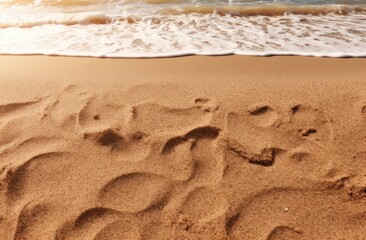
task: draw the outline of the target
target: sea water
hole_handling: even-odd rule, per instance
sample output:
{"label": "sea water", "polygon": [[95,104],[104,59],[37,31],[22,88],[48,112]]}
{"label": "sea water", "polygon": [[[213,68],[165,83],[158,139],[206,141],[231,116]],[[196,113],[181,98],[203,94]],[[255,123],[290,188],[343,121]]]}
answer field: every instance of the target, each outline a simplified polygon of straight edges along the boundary
{"label": "sea water", "polygon": [[264,56],[271,55],[294,55],[340,57],[366,57],[366,0],[0,0],[0,54],[37,54],[105,57],[163,57],[193,54],[206,55],[218,55],[231,54]]}

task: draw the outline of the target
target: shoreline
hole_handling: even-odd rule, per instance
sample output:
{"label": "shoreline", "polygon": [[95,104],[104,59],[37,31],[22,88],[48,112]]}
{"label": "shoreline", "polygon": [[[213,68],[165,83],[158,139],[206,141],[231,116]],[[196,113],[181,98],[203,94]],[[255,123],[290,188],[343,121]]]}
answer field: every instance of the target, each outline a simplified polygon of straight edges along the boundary
{"label": "shoreline", "polygon": [[0,53],[0,56],[23,57],[50,57],[73,58],[92,58],[99,59],[132,60],[153,59],[155,60],[167,58],[196,57],[218,57],[237,56],[246,58],[247,57],[255,58],[256,57],[262,58],[281,57],[297,57],[304,58],[302,57],[317,58],[321,58],[352,59],[366,58],[366,53],[360,53],[340,52],[336,52],[329,54],[320,53],[314,52],[268,52],[264,53],[262,52],[224,51],[219,52],[207,53],[184,52],[180,52],[163,54],[154,54],[146,56],[142,55],[127,55],[123,56],[103,55],[85,55],[61,54],[53,53],[55,54],[41,53]]}

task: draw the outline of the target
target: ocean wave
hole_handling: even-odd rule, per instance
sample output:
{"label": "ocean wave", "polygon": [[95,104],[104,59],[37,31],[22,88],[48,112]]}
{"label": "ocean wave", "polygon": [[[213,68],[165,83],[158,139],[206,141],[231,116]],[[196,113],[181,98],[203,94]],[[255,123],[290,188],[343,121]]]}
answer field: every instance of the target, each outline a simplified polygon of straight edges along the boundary
{"label": "ocean wave", "polygon": [[[231,54],[264,56],[273,55],[290,55],[344,57],[366,57],[366,4],[360,0],[350,0],[354,5],[335,4],[344,0],[277,0],[275,5],[272,0],[179,0],[16,0],[0,0],[0,54],[34,54],[109,57],[163,57],[195,54],[206,55],[222,55]],[[38,6],[25,6],[17,3],[32,1]],[[3,7],[2,2],[14,2],[12,7]],[[55,2],[60,2],[62,6],[48,6]],[[91,3],[87,6],[74,6],[79,3]]]}
{"label": "ocean wave", "polygon": [[15,27],[22,28],[28,28],[32,27],[52,24],[56,24],[63,25],[67,26],[81,24],[79,25],[96,24],[107,24],[112,22],[112,17],[106,15],[101,13],[70,13],[66,14],[59,14],[44,16],[33,17],[25,15],[26,16],[9,18],[4,17],[4,15],[0,17],[0,28],[11,28]]}
{"label": "ocean wave", "polygon": [[112,21],[108,24],[63,25],[53,24],[29,28],[8,28],[0,29],[0,54],[35,54],[58,55],[104,57],[165,57],[195,54],[204,55],[222,55],[231,54],[265,56],[272,55],[293,55],[339,57],[366,57],[366,14],[339,15],[331,14],[319,16],[313,15],[299,15],[265,16],[261,15],[242,17],[213,14],[199,14],[193,13],[189,15],[157,15],[136,20]]}
{"label": "ocean wave", "polygon": [[223,6],[227,5],[236,6],[246,6],[269,5],[337,5],[341,4],[352,5],[356,5],[365,4],[364,0],[0,0],[0,5],[15,6],[20,5],[45,6],[49,6],[68,7],[72,6],[101,5],[118,4],[122,5],[129,4],[136,4],[145,3],[153,5],[155,4],[160,5],[175,5],[179,4],[201,6],[210,5]]}
{"label": "ocean wave", "polygon": [[366,13],[366,7],[362,6],[328,5],[326,6],[268,6],[246,7],[237,7],[233,6],[219,7],[204,6],[196,7],[170,8],[165,8],[161,10],[153,15],[121,15],[115,14],[109,15],[105,13],[93,12],[61,13],[42,14],[34,16],[30,14],[25,14],[13,15],[9,17],[5,14],[0,15],[0,28],[11,28],[15,27],[22,28],[27,28],[45,25],[53,24],[69,26],[72,25],[85,25],[96,24],[100,25],[118,22],[125,22],[131,24],[138,23],[147,19],[152,23],[158,24],[162,21],[167,20],[166,16],[181,15],[188,18],[194,14],[203,15],[211,15],[245,17],[252,16],[275,16],[296,15],[345,15]]}

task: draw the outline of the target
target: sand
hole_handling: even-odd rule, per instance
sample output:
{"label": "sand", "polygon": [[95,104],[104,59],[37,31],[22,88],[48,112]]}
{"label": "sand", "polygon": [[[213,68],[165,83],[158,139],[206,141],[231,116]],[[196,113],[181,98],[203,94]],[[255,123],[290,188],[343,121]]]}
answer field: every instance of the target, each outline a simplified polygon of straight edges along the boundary
{"label": "sand", "polygon": [[336,59],[293,57],[271,57],[267,58],[234,56],[216,57],[187,57],[163,59],[103,59],[32,56],[1,56],[0,61],[0,239],[99,239],[340,239],[366,239],[366,59]]}

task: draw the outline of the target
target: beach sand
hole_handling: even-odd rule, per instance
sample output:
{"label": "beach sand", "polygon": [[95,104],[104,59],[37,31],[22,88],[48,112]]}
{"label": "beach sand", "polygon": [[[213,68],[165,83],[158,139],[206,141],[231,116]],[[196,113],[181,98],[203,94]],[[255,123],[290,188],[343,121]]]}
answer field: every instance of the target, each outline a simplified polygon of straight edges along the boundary
{"label": "beach sand", "polygon": [[159,59],[106,59],[34,56],[0,56],[0,239],[99,239],[323,239],[366,239],[366,59],[350,59],[295,57],[251,57],[235,56],[207,57],[199,56]]}

